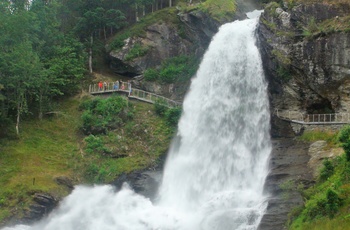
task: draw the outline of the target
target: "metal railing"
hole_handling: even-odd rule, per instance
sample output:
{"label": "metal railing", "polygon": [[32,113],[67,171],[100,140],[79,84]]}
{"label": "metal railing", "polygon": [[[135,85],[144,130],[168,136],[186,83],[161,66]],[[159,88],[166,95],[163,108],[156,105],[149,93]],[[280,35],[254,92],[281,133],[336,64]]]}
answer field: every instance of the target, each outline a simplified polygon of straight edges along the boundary
{"label": "metal railing", "polygon": [[297,123],[304,124],[343,124],[350,123],[350,114],[348,113],[343,113],[321,114],[304,114],[299,112],[291,111],[283,111],[275,110],[275,112],[276,116],[284,120],[286,120]]}
{"label": "metal railing", "polygon": [[129,88],[127,82],[122,82],[121,84],[117,85],[116,84],[112,82],[113,83],[108,83],[104,85],[100,88],[98,84],[89,85],[89,93],[93,95],[96,94],[100,94],[116,92],[127,92],[129,98],[136,99],[142,101],[144,101],[150,103],[159,103],[164,105],[168,107],[174,107],[181,106],[181,103],[167,98],[156,94],[141,90],[134,88]]}
{"label": "metal railing", "polygon": [[128,83],[126,82],[121,82],[121,83],[117,85],[116,83],[110,82],[109,83],[103,84],[102,83],[102,87],[99,87],[99,84],[97,84],[89,85],[89,93],[92,94],[97,94],[113,92],[118,91],[125,91],[125,92],[129,91],[128,87]]}

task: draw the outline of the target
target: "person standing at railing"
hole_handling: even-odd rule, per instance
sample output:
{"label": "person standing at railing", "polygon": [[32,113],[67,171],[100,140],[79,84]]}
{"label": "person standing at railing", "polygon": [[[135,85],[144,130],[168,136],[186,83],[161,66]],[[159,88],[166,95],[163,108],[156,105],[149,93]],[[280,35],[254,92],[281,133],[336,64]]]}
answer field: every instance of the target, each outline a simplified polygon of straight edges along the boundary
{"label": "person standing at railing", "polygon": [[103,84],[101,80],[98,84],[99,91],[102,91],[103,87]]}
{"label": "person standing at railing", "polygon": [[107,89],[107,84],[108,83],[104,82],[104,91],[108,90]]}
{"label": "person standing at railing", "polygon": [[131,82],[132,81],[128,80],[128,87],[129,95],[127,96],[130,96],[132,92],[132,89]]}
{"label": "person standing at railing", "polygon": [[119,86],[119,81],[116,81],[114,84],[113,88],[115,89],[113,90],[118,90]]}

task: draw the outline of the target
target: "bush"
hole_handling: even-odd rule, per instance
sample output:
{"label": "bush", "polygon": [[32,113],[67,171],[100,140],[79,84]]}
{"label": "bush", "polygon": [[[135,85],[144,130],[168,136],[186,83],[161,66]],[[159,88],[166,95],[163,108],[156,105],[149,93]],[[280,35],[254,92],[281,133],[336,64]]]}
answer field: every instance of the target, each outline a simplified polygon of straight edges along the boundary
{"label": "bush", "polygon": [[161,83],[167,83],[184,82],[190,79],[196,72],[199,64],[199,60],[193,56],[187,56],[183,55],[181,56],[175,57],[165,60],[162,64],[159,70],[155,69],[150,69],[146,70],[144,76],[147,81],[157,81]]}
{"label": "bush", "polygon": [[172,126],[176,126],[177,125],[179,120],[181,116],[182,111],[181,107],[174,107],[176,108],[171,108],[166,111],[165,114],[165,118],[168,124],[168,125]]}
{"label": "bush", "polygon": [[334,174],[334,167],[331,161],[327,159],[323,162],[323,168],[321,169],[320,176],[320,180],[323,181],[327,180],[328,178]]}
{"label": "bush", "polygon": [[85,134],[97,134],[106,133],[107,130],[119,127],[129,120],[133,119],[133,111],[131,106],[129,106],[127,99],[119,96],[115,96],[104,99],[97,98],[93,100],[84,102],[80,107],[83,109],[87,109],[83,113],[81,117],[82,121],[82,129]]}
{"label": "bush", "polygon": [[157,100],[154,105],[155,110],[156,114],[158,114],[160,116],[164,116],[166,111],[167,111],[168,108],[167,107],[164,102],[165,101],[159,100]]}
{"label": "bush", "polygon": [[340,141],[342,143],[348,142],[350,139],[350,126],[348,125],[346,126],[344,126],[340,131],[338,135],[338,141]]}
{"label": "bush", "polygon": [[95,153],[104,154],[112,152],[107,148],[105,147],[103,142],[101,138],[97,136],[91,135],[90,135],[83,140],[87,143],[86,148],[86,152],[90,153],[90,154]]}
{"label": "bush", "polygon": [[326,195],[327,202],[326,205],[326,212],[328,216],[328,217],[333,218],[338,211],[340,206],[341,206],[342,202],[342,201],[339,196],[334,190],[330,189],[328,189]]}
{"label": "bush", "polygon": [[138,44],[135,45],[135,46],[130,49],[128,53],[125,57],[125,61],[129,61],[135,59],[135,58],[144,56],[148,51],[149,49],[149,47],[142,47],[142,45]]}
{"label": "bush", "polygon": [[342,146],[346,155],[347,162],[348,161],[350,161],[350,126],[346,126],[339,132],[338,139],[342,144],[341,146]]}
{"label": "bush", "polygon": [[159,78],[159,74],[157,70],[155,69],[149,68],[151,69],[147,69],[144,73],[145,80],[150,81],[157,81]]}

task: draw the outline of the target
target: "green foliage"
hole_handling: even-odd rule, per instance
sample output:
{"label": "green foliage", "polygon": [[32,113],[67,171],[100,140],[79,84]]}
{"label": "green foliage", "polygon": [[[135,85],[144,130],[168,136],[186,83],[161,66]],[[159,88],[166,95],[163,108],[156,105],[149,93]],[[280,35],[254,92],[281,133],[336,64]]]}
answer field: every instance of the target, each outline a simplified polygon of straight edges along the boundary
{"label": "green foliage", "polygon": [[156,114],[158,114],[160,116],[164,116],[168,108],[167,107],[163,101],[159,100],[157,100],[154,104],[154,106]]}
{"label": "green foliage", "polygon": [[164,102],[160,100],[154,104],[154,107],[156,114],[160,116],[165,118],[165,120],[169,126],[174,127],[176,127],[181,116],[182,110],[182,109],[183,108],[179,107],[168,108]]}
{"label": "green foliage", "polygon": [[346,158],[349,162],[350,160],[350,126],[346,126],[339,132],[338,139],[341,143],[341,147],[342,146],[344,150],[346,155]]}
{"label": "green foliage", "polygon": [[295,182],[292,180],[287,180],[283,182],[279,185],[279,187],[282,191],[282,198],[285,199],[289,199],[290,196],[290,192],[294,190],[295,188]]}
{"label": "green foliage", "polygon": [[0,37],[0,82],[4,87],[2,90],[2,99],[7,106],[3,106],[2,114],[8,118],[15,120],[14,117],[21,121],[23,115],[38,115],[42,119],[43,113],[51,109],[53,101],[61,96],[75,94],[78,88],[78,85],[83,78],[85,71],[85,59],[83,47],[71,34],[63,34],[60,30],[60,22],[56,17],[60,9],[60,5],[55,1],[45,2],[40,0],[32,1],[31,7],[27,10],[19,8],[14,11],[9,7],[2,8],[0,15],[0,26],[2,33]]}
{"label": "green foliage", "polygon": [[152,68],[148,68],[150,69],[147,69],[144,73],[145,80],[149,81],[153,81],[152,82],[157,80],[159,78],[159,74],[157,70]]}
{"label": "green foliage", "polygon": [[135,45],[130,49],[128,53],[125,57],[125,61],[129,61],[134,59],[138,57],[141,57],[147,54],[147,53],[150,48],[148,47],[143,47],[142,45],[138,44]]}
{"label": "green foliage", "polygon": [[326,207],[326,212],[329,217],[329,218],[333,218],[338,211],[340,207],[342,204],[342,200],[339,196],[334,190],[330,189],[328,189],[326,193],[326,198],[327,202]]}
{"label": "green foliage", "polygon": [[125,44],[125,42],[124,41],[132,35],[128,32],[126,32],[118,36],[109,43],[108,47],[108,51],[114,50],[118,50],[122,48]]}
{"label": "green foliage", "polygon": [[270,1],[270,2],[265,8],[266,13],[270,15],[271,16],[277,16],[276,13],[276,9],[282,6],[281,5],[282,2]]}
{"label": "green foliage", "polygon": [[175,127],[176,127],[181,116],[182,110],[182,108],[180,107],[173,107],[175,108],[170,108],[166,111],[164,115],[168,125]]}
{"label": "green foliage", "polygon": [[327,131],[318,130],[314,130],[312,131],[306,131],[300,136],[297,138],[300,140],[308,142],[314,142],[319,140],[323,140],[326,141],[328,146],[336,146],[337,138],[337,134],[333,132]]}
{"label": "green foliage", "polygon": [[[290,229],[306,230],[310,229],[317,230],[346,229],[350,222],[347,216],[350,203],[350,163],[347,154],[331,159],[325,160],[321,169],[319,179],[315,185],[302,192],[305,201],[305,205],[302,211],[297,216],[293,216],[293,221],[291,224]],[[314,141],[318,139],[326,140],[334,146],[338,146],[337,140],[347,153],[347,151],[350,135],[350,130],[349,126],[345,126],[336,136],[334,133],[311,132],[306,135],[307,139]]]}
{"label": "green foliage", "polygon": [[86,152],[91,153],[96,153],[103,154],[110,153],[110,150],[104,146],[104,144],[102,138],[92,135],[87,136],[84,140],[86,143]]}
{"label": "green foliage", "polygon": [[145,80],[150,81],[156,81],[162,83],[168,83],[183,82],[187,81],[196,73],[199,63],[198,59],[192,56],[181,55],[177,57],[171,58],[164,61],[159,69],[149,69],[145,72],[144,77],[145,75]]}
{"label": "green foliage", "polygon": [[306,26],[303,27],[303,35],[307,38],[305,39],[310,39],[315,38],[319,36],[324,36],[339,32],[348,32],[350,29],[350,16],[346,16],[342,17],[339,17],[317,22],[314,18],[311,18]]}
{"label": "green foliage", "polygon": [[342,203],[342,199],[339,196],[333,189],[329,188],[326,192],[325,195],[311,201],[313,202],[307,202],[305,209],[306,215],[307,213],[307,219],[305,220],[313,220],[313,219],[322,217],[326,216],[330,218],[333,218],[338,211]]}
{"label": "green foliage", "polygon": [[228,0],[207,0],[203,2],[198,6],[198,7],[200,11],[206,12],[210,15],[215,19],[221,22],[224,22],[229,20],[232,19],[232,18],[236,11],[236,1]]}
{"label": "green foliage", "polygon": [[284,82],[287,82],[292,79],[292,75],[291,75],[290,71],[282,66],[279,66],[277,69],[277,74],[280,79]]}
{"label": "green foliage", "polygon": [[[106,135],[91,135],[85,138],[86,145],[84,149],[88,154],[83,158],[86,160],[85,165],[84,176],[90,183],[107,183],[113,180],[122,173],[134,170],[152,166],[157,163],[160,155],[164,154],[168,147],[172,133],[173,135],[173,128],[166,124],[166,122],[151,111],[151,105],[140,102],[135,102],[135,109],[134,113],[135,119],[126,121],[125,125],[117,127],[115,130],[108,131]],[[85,102],[81,107],[89,108],[92,106]]]}
{"label": "green foliage", "polygon": [[157,11],[142,18],[139,22],[116,34],[116,36],[112,39],[110,43],[109,42],[108,50],[116,50],[121,49],[124,45],[124,40],[131,37],[144,37],[146,30],[150,25],[165,22],[175,25],[180,25],[181,22],[177,16],[177,12],[176,8],[166,8]]}
{"label": "green foliage", "polygon": [[132,119],[133,115],[132,107],[128,103],[127,99],[120,96],[114,96],[106,99],[98,98],[92,99],[94,100],[84,102],[79,108],[85,109],[82,115],[82,129],[85,134],[96,134],[105,133],[109,130],[120,126],[128,120]]}
{"label": "green foliage", "polygon": [[346,143],[346,142],[350,141],[350,126],[348,125],[347,125],[343,127],[340,131],[338,135],[338,141],[342,143]]}
{"label": "green foliage", "polygon": [[323,161],[323,167],[320,172],[320,180],[323,181],[327,180],[330,177],[334,174],[334,167],[331,161],[327,159]]}

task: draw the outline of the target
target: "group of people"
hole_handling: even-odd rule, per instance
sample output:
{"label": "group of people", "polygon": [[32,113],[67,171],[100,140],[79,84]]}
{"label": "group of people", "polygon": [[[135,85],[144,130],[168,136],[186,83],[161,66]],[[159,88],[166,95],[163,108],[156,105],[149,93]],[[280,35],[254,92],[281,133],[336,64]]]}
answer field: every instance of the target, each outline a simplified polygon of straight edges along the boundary
{"label": "group of people", "polygon": [[[132,91],[131,81],[129,79],[127,82],[123,82],[120,80],[118,80],[113,83],[113,90],[127,90],[129,92],[129,96],[131,95]],[[102,82],[101,80],[98,84],[99,91],[101,91],[112,90],[108,88],[108,86],[107,82]]]}

